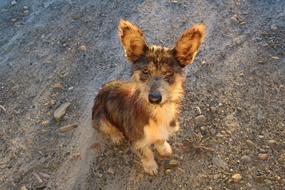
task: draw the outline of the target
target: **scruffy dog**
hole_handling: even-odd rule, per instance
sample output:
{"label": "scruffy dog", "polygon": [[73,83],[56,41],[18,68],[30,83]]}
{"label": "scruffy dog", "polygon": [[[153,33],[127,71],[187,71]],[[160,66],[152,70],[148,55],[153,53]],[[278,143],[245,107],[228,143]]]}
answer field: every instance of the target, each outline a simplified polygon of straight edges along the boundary
{"label": "scruffy dog", "polygon": [[125,52],[126,57],[132,62],[131,81],[123,81],[117,80],[104,84],[96,97],[92,113],[92,119],[93,127],[104,133],[109,135],[114,143],[122,143],[125,138],[132,144],[133,148],[140,157],[145,172],[151,175],[156,175],[158,168],[151,147],[153,144],[161,156],[168,156],[172,154],[172,150],[167,140],[170,136],[179,129],[178,117],[180,110],[180,106],[183,96],[184,90],[183,86],[185,78],[183,68],[187,65],[192,63],[205,35],[205,28],[204,24],[195,25],[183,33],[176,43],[175,47],[169,48],[158,46],[149,46],[146,42],[142,31],[135,25],[122,19],[119,24],[119,37]]}

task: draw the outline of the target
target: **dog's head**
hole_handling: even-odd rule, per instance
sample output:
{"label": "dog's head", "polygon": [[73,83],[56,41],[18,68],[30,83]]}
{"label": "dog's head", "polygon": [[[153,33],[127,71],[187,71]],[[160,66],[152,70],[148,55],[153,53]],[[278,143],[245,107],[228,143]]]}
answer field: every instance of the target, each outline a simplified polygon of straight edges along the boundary
{"label": "dog's head", "polygon": [[158,46],[149,46],[146,42],[142,31],[135,25],[127,21],[121,20],[119,24],[119,37],[124,48],[126,57],[133,63],[132,72],[132,79],[140,85],[141,94],[145,100],[153,104],[163,104],[170,101],[177,101],[183,92],[182,86],[184,79],[183,72],[183,68],[187,65],[192,63],[203,40],[205,33],[205,28],[204,24],[198,24],[185,31],[177,41],[174,48],[169,48]]}

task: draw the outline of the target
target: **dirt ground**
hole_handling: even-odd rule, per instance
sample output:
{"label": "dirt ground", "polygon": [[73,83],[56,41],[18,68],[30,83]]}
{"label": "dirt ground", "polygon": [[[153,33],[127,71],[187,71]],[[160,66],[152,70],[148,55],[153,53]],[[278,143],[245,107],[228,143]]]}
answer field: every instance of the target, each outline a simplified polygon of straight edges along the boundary
{"label": "dirt ground", "polygon": [[[281,0],[199,0],[195,1],[181,0],[164,0],[160,1],[142,0],[133,1],[125,0],[110,1],[88,0],[0,0],[0,190],[36,190],[43,189],[76,190],[155,189],[216,190],[285,190],[285,58],[285,1]],[[172,46],[182,31],[203,20],[207,27],[207,36],[193,65],[187,67],[186,94],[181,117],[181,130],[170,141],[174,149],[174,155],[169,158],[157,158],[160,173],[155,177],[145,175],[138,159],[131,151],[128,145],[116,146],[111,144],[108,138],[96,133],[91,127],[91,109],[94,97],[102,84],[112,79],[128,79],[130,65],[123,56],[123,51],[117,38],[117,25],[120,18],[132,21],[143,29],[149,43]],[[53,120],[53,112],[66,101],[72,103],[66,111],[66,115],[59,121]],[[60,127],[73,123],[78,124],[77,128],[64,133],[60,132]]]}

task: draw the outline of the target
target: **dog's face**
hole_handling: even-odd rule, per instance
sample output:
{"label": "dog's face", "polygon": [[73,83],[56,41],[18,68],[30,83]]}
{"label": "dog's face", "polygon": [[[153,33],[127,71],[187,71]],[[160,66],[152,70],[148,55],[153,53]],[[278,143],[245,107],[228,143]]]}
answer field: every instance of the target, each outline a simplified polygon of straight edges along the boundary
{"label": "dog's face", "polygon": [[152,104],[163,105],[164,103],[176,101],[182,96],[183,91],[182,87],[184,82],[183,69],[186,65],[192,63],[204,37],[205,26],[202,24],[197,25],[185,31],[177,42],[175,48],[169,48],[157,46],[148,46],[145,41],[142,31],[136,26],[127,21],[121,20],[119,26],[119,36],[125,51],[126,57],[133,63],[132,72],[132,79],[138,83],[141,93],[141,97]]}

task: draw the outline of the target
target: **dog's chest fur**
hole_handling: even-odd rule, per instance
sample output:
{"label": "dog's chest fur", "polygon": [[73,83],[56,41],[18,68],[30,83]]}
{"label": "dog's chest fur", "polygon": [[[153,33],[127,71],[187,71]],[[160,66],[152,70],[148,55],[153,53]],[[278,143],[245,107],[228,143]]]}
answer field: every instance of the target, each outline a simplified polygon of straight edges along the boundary
{"label": "dog's chest fur", "polygon": [[173,103],[169,103],[161,107],[158,107],[154,109],[152,118],[150,118],[149,123],[144,128],[144,136],[140,143],[142,143],[146,145],[148,144],[152,144],[159,140],[167,140],[171,134],[172,134],[178,130],[179,126],[176,120],[177,114],[177,105]]}

